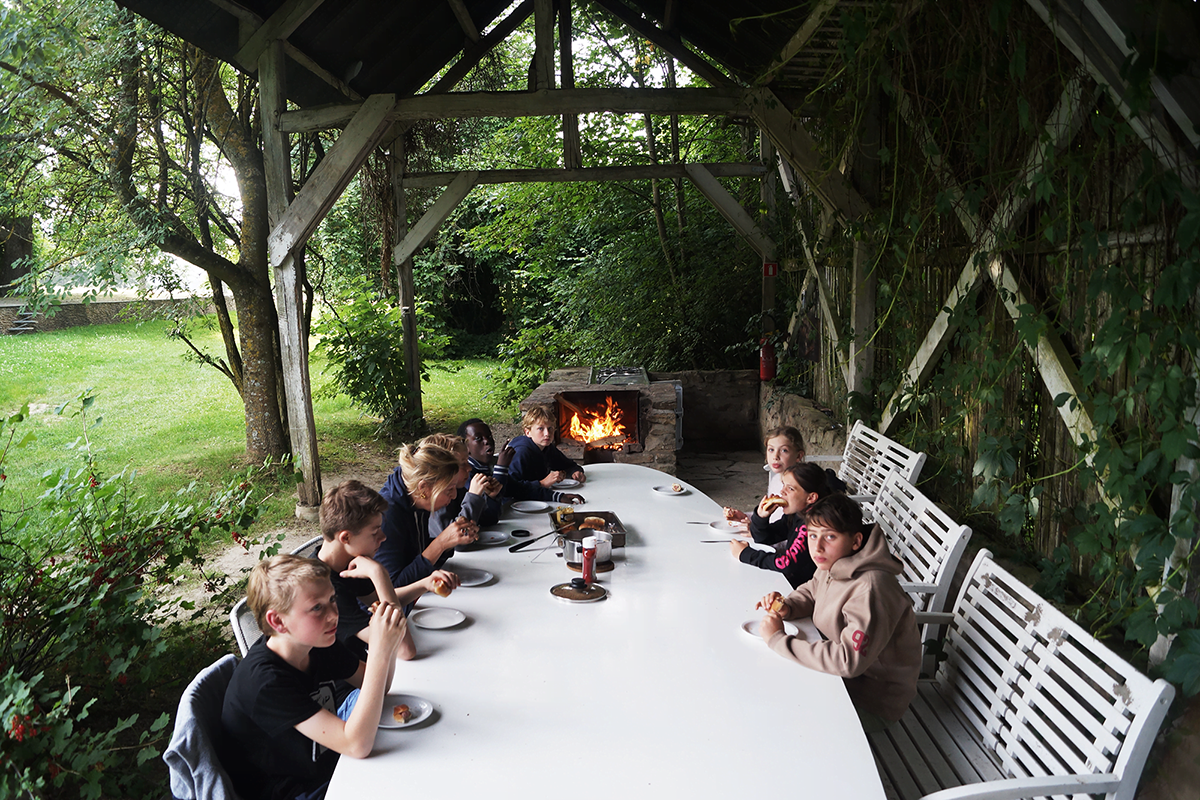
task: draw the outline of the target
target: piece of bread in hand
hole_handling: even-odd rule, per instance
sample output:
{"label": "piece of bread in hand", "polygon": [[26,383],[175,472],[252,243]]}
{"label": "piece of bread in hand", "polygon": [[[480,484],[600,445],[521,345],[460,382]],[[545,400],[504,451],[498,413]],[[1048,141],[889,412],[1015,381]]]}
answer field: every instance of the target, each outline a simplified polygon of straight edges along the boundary
{"label": "piece of bread in hand", "polygon": [[411,709],[407,704],[402,704],[394,707],[393,712],[394,719],[397,723],[404,724],[408,722],[413,716]]}
{"label": "piece of bread in hand", "polygon": [[450,584],[442,579],[437,577],[435,577],[432,582],[434,593],[442,597],[447,597],[452,593],[452,588]]}
{"label": "piece of bread in hand", "polygon": [[770,605],[770,611],[780,614],[786,613],[787,608],[786,603],[782,597],[777,597]]}
{"label": "piece of bread in hand", "polygon": [[786,499],[777,495],[768,495],[763,501],[762,505],[765,511],[771,513],[777,508],[783,508],[787,503]]}

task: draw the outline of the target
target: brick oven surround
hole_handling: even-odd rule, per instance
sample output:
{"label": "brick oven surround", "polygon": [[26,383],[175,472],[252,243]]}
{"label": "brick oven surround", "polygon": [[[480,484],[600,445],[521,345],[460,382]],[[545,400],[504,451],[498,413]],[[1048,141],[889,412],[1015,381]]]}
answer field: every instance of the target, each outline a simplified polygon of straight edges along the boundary
{"label": "brick oven surround", "polygon": [[677,381],[656,381],[643,385],[606,386],[588,383],[588,369],[575,370],[560,370],[551,376],[552,380],[537,387],[519,406],[522,414],[534,406],[541,406],[548,411],[552,419],[559,420],[560,399],[565,392],[568,399],[578,403],[579,394],[603,396],[637,393],[638,400],[635,438],[639,438],[641,447],[627,445],[619,450],[585,452],[583,445],[571,439],[558,438],[558,445],[564,454],[581,464],[609,461],[645,465],[672,474],[676,474],[676,448],[680,395]]}

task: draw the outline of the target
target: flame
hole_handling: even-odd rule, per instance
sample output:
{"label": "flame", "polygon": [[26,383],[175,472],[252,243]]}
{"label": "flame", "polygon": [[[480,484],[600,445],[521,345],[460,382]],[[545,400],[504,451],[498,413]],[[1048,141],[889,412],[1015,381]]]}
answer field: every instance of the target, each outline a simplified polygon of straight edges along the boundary
{"label": "flame", "polygon": [[[573,414],[569,424],[569,434],[571,438],[588,443],[598,440],[618,436],[624,438],[628,435],[624,426],[620,421],[623,415],[622,411],[611,396],[607,396],[603,412],[585,410],[585,418],[581,420],[579,413]],[[607,446],[612,447],[619,447],[619,442]]]}

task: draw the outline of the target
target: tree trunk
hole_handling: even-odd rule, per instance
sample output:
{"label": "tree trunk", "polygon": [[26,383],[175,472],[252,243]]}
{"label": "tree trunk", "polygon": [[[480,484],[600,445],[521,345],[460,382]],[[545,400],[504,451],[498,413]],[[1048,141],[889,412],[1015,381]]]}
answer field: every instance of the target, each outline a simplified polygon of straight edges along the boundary
{"label": "tree trunk", "polygon": [[273,297],[268,287],[230,283],[238,311],[238,328],[244,371],[244,387],[243,398],[246,426],[247,455],[254,460],[261,460],[269,456],[277,457],[291,451],[281,418],[278,401],[277,358],[275,345],[276,321]]}

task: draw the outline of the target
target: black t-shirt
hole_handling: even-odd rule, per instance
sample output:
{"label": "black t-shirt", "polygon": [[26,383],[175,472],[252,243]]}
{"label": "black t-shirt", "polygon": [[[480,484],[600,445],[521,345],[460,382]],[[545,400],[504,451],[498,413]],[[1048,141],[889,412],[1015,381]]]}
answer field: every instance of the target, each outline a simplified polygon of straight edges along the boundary
{"label": "black t-shirt", "polygon": [[294,726],[308,719],[324,708],[336,714],[335,683],[353,676],[359,666],[359,661],[340,641],[327,648],[315,648],[311,651],[309,672],[301,672],[270,650],[265,636],[254,644],[235,670],[225,696],[221,717],[223,733],[219,755],[241,797],[280,800],[316,789],[330,780],[339,755],[300,733]]}
{"label": "black t-shirt", "polygon": [[337,632],[337,637],[359,660],[367,660],[367,646],[356,634],[369,625],[370,615],[357,598],[368,597],[377,593],[374,584],[369,578],[342,578],[335,569],[331,575],[339,617]]}

